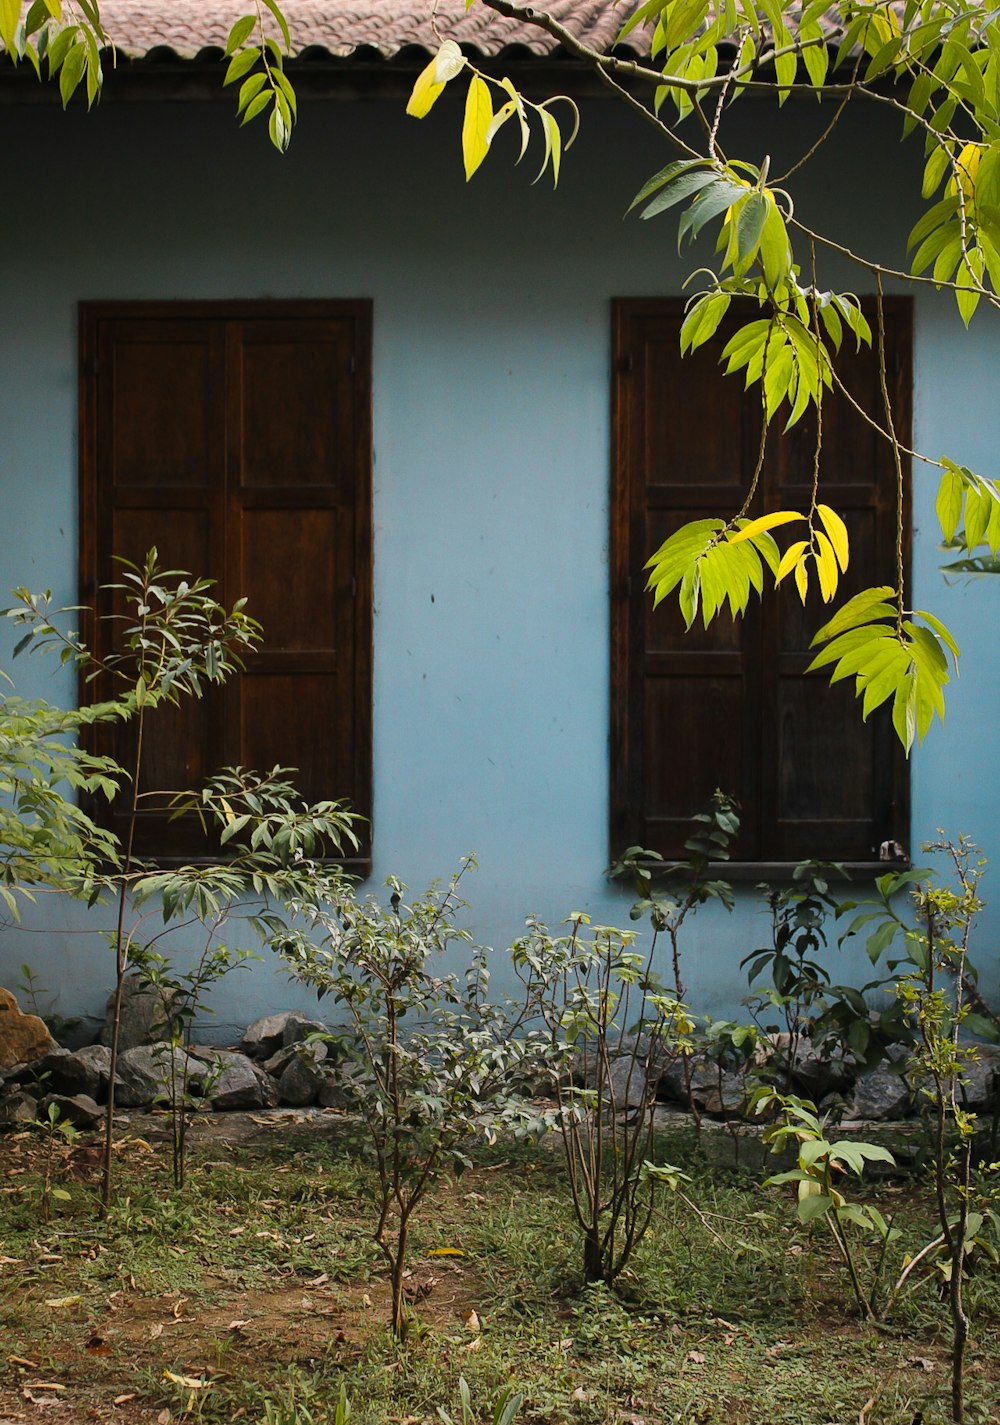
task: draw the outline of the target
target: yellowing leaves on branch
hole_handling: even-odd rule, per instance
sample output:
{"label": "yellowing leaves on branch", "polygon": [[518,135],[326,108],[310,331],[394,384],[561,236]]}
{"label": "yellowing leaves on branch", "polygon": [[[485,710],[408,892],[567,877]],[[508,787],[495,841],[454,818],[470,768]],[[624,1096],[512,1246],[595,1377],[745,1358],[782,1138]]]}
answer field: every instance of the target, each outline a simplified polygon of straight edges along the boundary
{"label": "yellowing leaves on branch", "polygon": [[[538,177],[551,167],[554,183],[558,183],[562,152],[571,146],[579,127],[579,116],[575,103],[564,95],[535,105],[524,98],[507,77],[497,79],[478,70],[465,58],[455,41],[445,40],[434,57],[417,78],[407,104],[407,113],[416,118],[425,118],[450,81],[467,69],[470,75],[465,104],[461,135],[463,162],[467,181],[473,177],[485,159],[497,133],[510,118],[517,117],[520,131],[519,162],[530,142],[529,111],[539,120],[545,154]],[[569,106],[572,121],[566,139],[552,111],[552,105],[559,102]],[[504,96],[498,110],[493,110],[493,90]]]}
{"label": "yellowing leaves on branch", "polygon": [[[724,606],[736,617],[770,576],[781,591],[792,580],[801,600],[836,601],[849,556],[847,527],[823,496],[822,416],[828,394],[851,399],[839,383],[838,360],[844,340],[873,348],[885,405],[866,417],[890,446],[897,477],[897,550],[904,549],[905,487],[911,460],[922,459],[942,471],[937,515],[958,573],[1000,568],[1000,490],[953,459],[908,450],[893,425],[881,332],[883,278],[903,282],[907,275],[821,231],[795,205],[801,162],[822,163],[824,146],[856,99],[897,111],[902,139],[923,144],[922,214],[909,232],[910,276],[947,290],[966,326],[981,307],[1000,306],[1000,24],[991,7],[946,0],[874,3],[870,0],[807,0],[793,6],[770,0],[644,0],[624,11],[621,33],[639,59],[589,48],[575,27],[519,0],[466,0],[466,9],[480,8],[542,31],[572,59],[586,63],[631,110],[641,110],[663,143],[664,159],[631,204],[643,221],[674,214],[679,252],[700,241],[697,285],[680,332],[681,353],[695,352],[728,323],[721,361],[760,408],[764,430],[757,472],[734,518],[696,520],[672,536],[648,561],[655,602],[676,590],[685,621],[712,620]],[[838,631],[836,612],[817,636],[824,645],[813,666],[856,678],[864,716],[888,702],[897,734],[908,749],[944,711],[943,690],[955,640],[932,614],[908,612],[902,553],[865,607],[878,612]],[[460,47],[447,32],[414,84],[406,112],[423,120],[450,86],[463,104],[452,109],[467,181],[480,172],[501,130],[513,123],[518,161],[534,142],[540,155],[539,173],[557,181],[580,120],[572,99],[528,100],[510,80],[478,69]],[[113,36],[105,33],[97,0],[0,0],[0,45],[8,58],[57,83],[64,105],[81,89],[90,105],[99,97]],[[225,49],[224,83],[232,87],[241,124],[265,117],[271,142],[284,152],[298,119],[295,91],[284,69],[294,44],[278,0],[256,0],[232,25]],[[749,520],[770,424],[794,427],[808,413],[816,417],[813,486],[807,512],[769,511]],[[781,173],[766,153],[748,152],[740,101],[750,94],[781,107],[793,94],[822,103],[823,138]],[[831,252],[852,270],[856,291],[828,291],[824,269]],[[436,27],[446,28],[446,16],[425,0]],[[839,612],[856,617],[860,593]]]}

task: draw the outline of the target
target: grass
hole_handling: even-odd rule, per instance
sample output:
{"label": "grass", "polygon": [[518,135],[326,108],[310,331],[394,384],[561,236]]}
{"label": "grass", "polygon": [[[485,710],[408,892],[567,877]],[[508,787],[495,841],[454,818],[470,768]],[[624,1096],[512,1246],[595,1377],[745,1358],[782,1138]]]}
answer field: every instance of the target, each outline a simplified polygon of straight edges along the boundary
{"label": "grass", "polygon": [[[948,1315],[932,1282],[898,1305],[884,1331],[864,1327],[851,1307],[843,1270],[823,1229],[798,1224],[787,1195],[736,1175],[706,1175],[692,1158],[691,1202],[669,1193],[619,1290],[581,1289],[577,1245],[559,1159],[546,1149],[480,1156],[474,1169],[440,1189],[416,1223],[409,1282],[416,1320],[405,1346],[387,1336],[388,1294],[381,1257],[372,1243],[372,1194],[367,1169],[333,1144],[295,1137],[251,1155],[215,1145],[196,1156],[185,1194],[170,1189],[167,1146],[126,1139],[119,1148],[119,1198],[107,1222],[96,1221],[90,1161],[78,1151],[62,1153],[54,1180],[68,1198],[52,1201],[50,1222],[41,1220],[41,1150],[33,1134],[0,1139],[3,1187],[0,1191],[0,1420],[160,1422],[183,1420],[258,1425],[332,1425],[342,1383],[353,1405],[353,1425],[439,1425],[438,1406],[460,1420],[458,1378],[469,1383],[476,1421],[490,1422],[495,1403],[510,1383],[525,1397],[518,1421],[544,1425],[917,1425],[947,1420]],[[980,1264],[969,1280],[974,1323],[968,1410],[969,1425],[1000,1419],[1000,1287],[995,1269]],[[881,1182],[869,1190],[903,1233],[902,1249],[913,1251],[929,1236],[930,1204],[924,1183]]]}

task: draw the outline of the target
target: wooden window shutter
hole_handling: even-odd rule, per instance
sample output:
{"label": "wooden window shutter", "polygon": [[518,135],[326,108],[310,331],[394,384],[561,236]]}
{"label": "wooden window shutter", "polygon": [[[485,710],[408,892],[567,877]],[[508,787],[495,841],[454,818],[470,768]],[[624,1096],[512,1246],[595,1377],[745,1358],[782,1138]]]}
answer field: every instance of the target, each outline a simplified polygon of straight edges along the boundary
{"label": "wooden window shutter", "polygon": [[[345,798],[367,818],[371,810],[371,308],[369,303],[87,304],[81,310],[81,600],[108,614],[114,605],[100,587],[116,580],[116,554],[137,562],[155,545],[162,566],[213,577],[218,599],[229,606],[242,596],[265,630],[261,647],[246,658],[246,670],[226,686],[149,718],[143,792],[193,786],[223,765],[297,767],[296,781],[306,799]],[[208,849],[197,826],[171,821],[154,799],[141,814],[138,851],[162,859],[190,857]],[[107,749],[125,762],[131,733],[127,726],[113,736]],[[91,631],[98,653],[106,650],[107,625],[98,621]],[[361,864],[370,858],[369,826],[364,824]],[[105,696],[100,679],[85,696]],[[113,829],[120,830],[124,812],[112,812]]]}
{"label": "wooden window shutter", "polygon": [[[612,642],[610,835],[613,854],[632,844],[680,858],[688,821],[717,787],[738,797],[743,822],[735,859],[765,865],[816,857],[863,864],[877,860],[882,841],[908,839],[907,767],[886,715],[863,722],[849,682],[832,689],[820,674],[804,677],[810,638],[831,610],[865,585],[892,581],[895,564],[895,470],[891,448],[840,393],[831,393],[823,405],[822,497],[844,516],[851,538],[851,562],[834,606],[823,605],[814,589],[804,610],[793,587],[769,592],[735,623],[725,614],[685,632],[674,596],[654,612],[642,566],[663,540],[685,521],[707,516],[730,517],[740,508],[758,456],[761,418],[757,388],[745,393],[741,377],[725,377],[718,358],[742,317],[731,312],[712,342],[682,360],[678,346],[684,303],[674,300],[616,301],[613,326]],[[811,414],[785,435],[772,426],[754,514],[770,508],[809,509],[816,428]],[[911,309],[906,299],[886,302],[886,335],[895,428],[904,444],[910,443]],[[876,356],[864,347],[857,355],[845,345],[837,368],[853,398],[874,419],[884,425]]]}

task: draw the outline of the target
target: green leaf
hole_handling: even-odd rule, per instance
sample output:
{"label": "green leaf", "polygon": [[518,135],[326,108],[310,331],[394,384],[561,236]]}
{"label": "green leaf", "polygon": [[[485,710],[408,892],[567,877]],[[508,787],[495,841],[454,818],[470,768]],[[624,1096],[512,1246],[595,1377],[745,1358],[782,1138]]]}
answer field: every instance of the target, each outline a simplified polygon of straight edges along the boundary
{"label": "green leaf", "polygon": [[254,46],[243,50],[238,54],[234,56],[230,63],[223,81],[224,86],[231,84],[244,77],[260,60],[260,50]]}
{"label": "green leaf", "polygon": [[[238,114],[248,107],[259,95],[266,82],[266,72],[260,71],[247,78],[242,85],[239,93],[237,110]],[[266,96],[261,96],[270,102],[271,96],[270,90]],[[249,112],[243,122],[247,122],[253,116]],[[259,108],[254,112],[260,112]]]}
{"label": "green leaf", "polygon": [[803,1223],[813,1222],[823,1216],[834,1206],[833,1199],[825,1194],[807,1196],[799,1201],[797,1207],[798,1216]]}
{"label": "green leaf", "polygon": [[269,89],[258,94],[248,105],[241,121],[242,126],[249,123],[267,109],[273,101],[273,92]]}
{"label": "green leaf", "polygon": [[753,192],[746,200],[738,217],[736,231],[736,253],[737,259],[732,266],[737,273],[745,272],[758,251],[771,204],[767,196],[761,192]]}
{"label": "green leaf", "polygon": [[953,538],[961,516],[965,490],[965,484],[961,477],[952,469],[947,469],[942,476],[936,501],[935,507],[944,540],[948,543]]}
{"label": "green leaf", "polygon": [[638,192],[626,211],[630,212],[652,194],[670,182],[681,173],[695,167],[703,167],[706,161],[699,159],[692,160],[678,160],[669,164],[651,177]]}
{"label": "green leaf", "polygon": [[291,50],[291,41],[289,29],[284,15],[275,0],[263,0],[263,3],[277,22],[281,33],[286,52]]}
{"label": "green leaf", "polygon": [[653,217],[717,182],[719,177],[715,170],[701,168],[694,172],[687,172],[668,183],[657,196],[651,200],[641,214],[643,221]]}
{"label": "green leaf", "polygon": [[980,300],[984,269],[984,257],[978,247],[968,251],[960,262],[956,277],[956,301],[963,322],[967,328]]}
{"label": "green leaf", "polygon": [[244,43],[254,29],[257,23],[256,16],[249,14],[238,19],[230,30],[225,49],[225,56],[233,55]]}
{"label": "green leaf", "polygon": [[869,623],[874,619],[896,614],[895,610],[887,601],[895,598],[895,590],[889,586],[879,586],[864,590],[850,600],[816,633],[811,643],[812,648],[853,628]]}
{"label": "green leaf", "polygon": [[682,355],[689,349],[693,351],[706,342],[714,335],[730,306],[731,298],[728,293],[714,293],[701,298],[691,306],[682,324],[680,334],[680,348]]}
{"label": "green leaf", "polygon": [[69,101],[82,79],[87,60],[87,51],[85,43],[81,40],[75,43],[68,52],[60,70],[59,81],[60,94],[65,108]]}

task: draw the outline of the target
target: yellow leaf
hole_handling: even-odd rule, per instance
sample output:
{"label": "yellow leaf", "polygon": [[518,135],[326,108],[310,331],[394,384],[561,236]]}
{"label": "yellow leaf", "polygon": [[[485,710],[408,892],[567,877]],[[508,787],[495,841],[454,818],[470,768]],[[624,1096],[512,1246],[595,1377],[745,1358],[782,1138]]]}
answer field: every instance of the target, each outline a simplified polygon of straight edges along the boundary
{"label": "yellow leaf", "polygon": [[776,584],[781,582],[797,565],[808,546],[806,541],[798,541],[789,546],[782,557],[778,567],[775,579]]}
{"label": "yellow leaf", "polygon": [[465,66],[466,61],[455,41],[447,40],[440,47],[438,52],[417,78],[406,108],[407,115],[419,118],[425,117],[450,79],[454,78]]}
{"label": "yellow leaf", "polygon": [[463,1257],[465,1254],[463,1250],[452,1247],[442,1247],[444,1248],[433,1249],[427,1252],[426,1256],[433,1257]]}
{"label": "yellow leaf", "polygon": [[419,75],[415,83],[406,107],[406,113],[412,117],[421,118],[425,117],[445,87],[443,83],[434,83],[435,61],[432,60]]}
{"label": "yellow leaf", "polygon": [[801,601],[805,604],[807,594],[808,582],[808,574],[806,560],[800,560],[795,567],[795,578],[796,584]]}
{"label": "yellow leaf", "polygon": [[209,1383],[207,1380],[173,1373],[168,1369],[164,1369],[164,1378],[187,1389],[194,1390],[199,1390],[205,1388]]}
{"label": "yellow leaf", "polygon": [[833,547],[826,534],[821,531],[815,531],[816,550],[814,554],[823,602],[831,601],[836,592],[838,577],[837,562]]}
{"label": "yellow leaf", "polygon": [[77,1303],[81,1300],[81,1294],[68,1296],[54,1299],[49,1299],[44,1302],[45,1306],[52,1308],[59,1309],[68,1307]]}
{"label": "yellow leaf", "polygon": [[805,518],[801,514],[791,511],[782,511],[771,513],[750,521],[740,529],[728,532],[727,541],[734,544],[749,539],[753,539],[759,534],[788,523]]}
{"label": "yellow leaf", "polygon": [[470,179],[485,158],[489,147],[489,132],[493,117],[492,105],[488,86],[477,74],[471,80],[467,97],[462,134],[462,141],[466,180]]}
{"label": "yellow leaf", "polygon": [[824,504],[817,504],[817,510],[835,552],[841,571],[846,571],[849,560],[849,544],[847,528],[839,514],[830,507]]}
{"label": "yellow leaf", "polygon": [[523,100],[509,78],[504,77],[500,82],[502,86],[510,95],[518,116],[521,134],[521,146],[517,162],[522,159],[528,145],[530,133]]}
{"label": "yellow leaf", "polygon": [[496,134],[503,125],[516,111],[516,105],[515,101],[509,101],[498,110],[491,121],[486,137],[487,144],[491,145]]}

